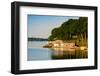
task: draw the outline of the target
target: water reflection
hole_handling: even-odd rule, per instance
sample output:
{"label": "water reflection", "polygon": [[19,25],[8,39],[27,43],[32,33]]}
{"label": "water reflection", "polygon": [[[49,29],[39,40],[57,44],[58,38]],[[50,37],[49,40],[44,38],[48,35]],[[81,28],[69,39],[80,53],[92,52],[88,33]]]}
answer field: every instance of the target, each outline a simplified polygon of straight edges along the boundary
{"label": "water reflection", "polygon": [[27,59],[28,61],[37,60],[50,60],[65,59],[81,59],[88,58],[88,51],[86,50],[77,50],[73,48],[69,49],[63,48],[43,48],[42,46],[46,44],[46,41],[39,41],[41,42],[37,41],[30,41],[32,42],[28,42],[28,48],[27,55]]}
{"label": "water reflection", "polygon": [[89,53],[85,50],[79,50],[73,49],[59,48],[52,48],[51,50],[53,51],[51,56],[53,60],[54,59],[78,59],[83,58],[81,59],[86,58],[88,57],[88,55],[87,53]]}

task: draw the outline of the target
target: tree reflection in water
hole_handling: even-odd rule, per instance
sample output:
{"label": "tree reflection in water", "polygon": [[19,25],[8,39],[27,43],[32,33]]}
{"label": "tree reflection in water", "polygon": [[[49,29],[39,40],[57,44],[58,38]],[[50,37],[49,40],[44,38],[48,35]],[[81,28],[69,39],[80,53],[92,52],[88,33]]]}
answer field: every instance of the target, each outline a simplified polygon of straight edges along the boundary
{"label": "tree reflection in water", "polygon": [[54,48],[50,49],[52,50],[52,59],[84,59],[88,58],[88,54],[87,50],[79,50],[73,49],[59,48]]}

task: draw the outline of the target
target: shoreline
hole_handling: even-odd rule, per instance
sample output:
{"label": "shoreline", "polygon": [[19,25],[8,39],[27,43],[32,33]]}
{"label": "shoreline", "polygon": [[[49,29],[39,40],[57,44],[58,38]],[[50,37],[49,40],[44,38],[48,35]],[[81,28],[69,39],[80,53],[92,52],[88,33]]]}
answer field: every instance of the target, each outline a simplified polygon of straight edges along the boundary
{"label": "shoreline", "polygon": [[[88,47],[86,46],[77,46],[76,47],[75,42],[65,42],[61,40],[57,40],[53,41],[48,41],[48,43],[42,47],[44,48],[48,48],[55,49],[55,48],[68,50],[72,51],[73,49],[73,51],[78,49],[79,50],[86,50],[87,52]],[[59,51],[60,51],[60,50],[59,49]]]}

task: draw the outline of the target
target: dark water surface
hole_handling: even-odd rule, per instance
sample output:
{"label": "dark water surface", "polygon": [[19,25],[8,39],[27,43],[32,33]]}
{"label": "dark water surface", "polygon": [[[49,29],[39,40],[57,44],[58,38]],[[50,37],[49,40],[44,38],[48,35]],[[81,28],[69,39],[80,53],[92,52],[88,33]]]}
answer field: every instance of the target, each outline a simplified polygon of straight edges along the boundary
{"label": "dark water surface", "polygon": [[28,58],[27,56],[28,61],[37,60],[48,60],[63,59],[80,59],[87,58],[88,57],[87,52],[88,51],[83,50],[85,51],[79,50],[74,50],[76,49],[72,50],[74,49],[68,50],[63,49],[65,48],[52,48],[54,49],[47,48],[43,48],[43,45],[47,44],[47,41],[29,41],[28,44]]}

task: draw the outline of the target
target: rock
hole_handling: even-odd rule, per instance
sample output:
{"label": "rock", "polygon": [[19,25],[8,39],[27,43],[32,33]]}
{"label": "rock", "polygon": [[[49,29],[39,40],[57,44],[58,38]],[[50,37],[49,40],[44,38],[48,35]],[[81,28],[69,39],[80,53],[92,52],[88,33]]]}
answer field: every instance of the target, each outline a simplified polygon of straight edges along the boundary
{"label": "rock", "polygon": [[51,43],[44,45],[43,48],[50,48],[54,45]]}

